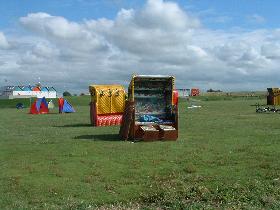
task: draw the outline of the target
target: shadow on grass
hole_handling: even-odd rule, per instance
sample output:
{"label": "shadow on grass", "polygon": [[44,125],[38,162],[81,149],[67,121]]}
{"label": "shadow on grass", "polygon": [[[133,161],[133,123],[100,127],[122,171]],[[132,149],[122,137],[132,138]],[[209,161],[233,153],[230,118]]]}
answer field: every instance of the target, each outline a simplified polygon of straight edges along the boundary
{"label": "shadow on grass", "polygon": [[61,127],[59,128],[64,127],[93,127],[91,126],[93,125],[84,123],[81,123],[77,124],[70,124],[66,125],[54,126],[55,127]]}
{"label": "shadow on grass", "polygon": [[250,104],[250,106],[256,106],[254,107],[259,106],[270,106],[266,104],[261,104],[255,103],[257,104]]}
{"label": "shadow on grass", "polygon": [[74,139],[84,140],[101,141],[121,141],[121,140],[118,134],[99,134],[97,135],[83,135],[74,137]]}

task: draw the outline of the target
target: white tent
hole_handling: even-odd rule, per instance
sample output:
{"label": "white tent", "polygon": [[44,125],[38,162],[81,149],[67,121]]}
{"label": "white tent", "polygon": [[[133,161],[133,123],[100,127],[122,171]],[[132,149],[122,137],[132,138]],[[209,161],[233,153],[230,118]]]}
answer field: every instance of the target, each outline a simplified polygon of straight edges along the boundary
{"label": "white tent", "polygon": [[53,101],[51,99],[48,103],[48,108],[50,109],[54,109],[55,106],[54,105]]}

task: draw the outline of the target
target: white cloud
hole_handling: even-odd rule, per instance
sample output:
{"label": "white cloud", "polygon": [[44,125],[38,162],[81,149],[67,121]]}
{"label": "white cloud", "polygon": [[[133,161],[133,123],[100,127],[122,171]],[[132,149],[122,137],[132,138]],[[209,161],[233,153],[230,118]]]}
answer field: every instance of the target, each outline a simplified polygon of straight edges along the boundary
{"label": "white cloud", "polygon": [[264,43],[261,48],[261,51],[262,55],[269,59],[273,59],[273,60],[275,59],[280,60],[280,40],[279,38],[278,42],[272,42]]}
{"label": "white cloud", "polygon": [[145,28],[159,28],[167,30],[185,30],[189,28],[196,28],[200,26],[200,22],[196,18],[188,16],[176,3],[170,2],[163,2],[163,0],[148,0],[146,5],[143,10],[141,10],[138,14],[135,19],[137,23],[141,25]]}
{"label": "white cloud", "polygon": [[33,54],[34,54],[38,56],[47,58],[51,58],[55,56],[58,56],[60,52],[59,51],[58,49],[52,46],[48,45],[48,43],[40,43],[36,44],[33,50]]}
{"label": "white cloud", "polygon": [[4,32],[3,34],[0,30],[0,49],[3,48],[1,49],[5,49],[9,48],[9,44],[4,34]]}
{"label": "white cloud", "polygon": [[[130,9],[121,9],[114,20],[104,18],[100,19],[86,20],[79,22],[70,21],[63,17],[55,16],[45,13],[32,13],[19,19],[21,24],[35,39],[14,37],[10,37],[8,45],[13,45],[13,48],[0,49],[0,74],[11,81],[24,83],[35,82],[39,75],[42,81],[60,88],[72,90],[86,90],[88,85],[92,83],[128,83],[132,73],[147,74],[171,74],[177,77],[177,87],[189,87],[196,86],[206,89],[210,88],[219,89],[263,89],[267,87],[280,85],[275,76],[278,72],[278,67],[280,63],[280,29],[271,30],[237,31],[212,30],[202,26],[199,19],[188,14],[175,3],[161,0],[148,0],[144,7],[138,10]],[[1,32],[0,34],[0,47],[1,45]]]}
{"label": "white cloud", "polygon": [[30,14],[29,14],[25,17],[20,18],[20,22],[27,28],[34,31],[41,33],[41,34],[49,36],[50,35],[56,37],[66,39],[77,38],[81,38],[84,36],[80,32],[81,29],[79,24],[77,23],[67,21],[66,19],[62,17],[52,16],[46,13],[32,13]]}
{"label": "white cloud", "polygon": [[29,14],[25,17],[20,18],[21,24],[27,29],[40,35],[44,37],[48,40],[58,45],[62,45],[66,48],[70,48],[70,50],[79,51],[90,51],[94,50],[105,49],[108,47],[106,41],[102,39],[99,35],[93,32],[88,31],[84,25],[79,23],[69,21],[62,17],[54,16],[44,13],[33,13]]}

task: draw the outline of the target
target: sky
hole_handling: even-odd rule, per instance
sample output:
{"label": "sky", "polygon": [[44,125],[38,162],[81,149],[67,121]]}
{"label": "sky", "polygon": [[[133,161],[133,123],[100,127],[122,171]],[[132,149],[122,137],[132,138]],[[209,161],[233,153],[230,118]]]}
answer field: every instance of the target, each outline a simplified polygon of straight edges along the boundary
{"label": "sky", "polygon": [[185,88],[198,87],[203,90],[211,89],[219,89],[224,91],[257,90],[264,90],[268,87],[280,87],[280,80],[274,75],[278,75],[280,63],[280,18],[278,10],[280,2],[273,0],[149,0],[46,0],[0,0],[0,86],[7,85],[23,85],[34,84],[40,81],[42,85],[53,86],[61,92],[67,90],[74,93],[87,92],[89,84],[128,84],[132,74],[164,74],[176,76],[176,88]]}

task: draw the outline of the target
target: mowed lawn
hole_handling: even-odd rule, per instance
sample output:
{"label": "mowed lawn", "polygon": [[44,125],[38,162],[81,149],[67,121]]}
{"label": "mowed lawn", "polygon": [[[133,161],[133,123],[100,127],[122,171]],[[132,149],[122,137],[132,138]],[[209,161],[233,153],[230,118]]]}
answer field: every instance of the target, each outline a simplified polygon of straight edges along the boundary
{"label": "mowed lawn", "polygon": [[192,103],[203,107],[194,109],[187,109],[189,102],[180,100],[180,114],[179,137],[178,141],[160,142],[139,142],[121,141],[118,136],[119,127],[90,127],[88,97],[76,97],[71,100],[77,112],[73,114],[58,114],[56,110],[47,115],[33,115],[27,114],[29,109],[18,110],[14,108],[0,108],[0,209],[10,208],[15,209],[33,208],[42,209],[80,209],[100,207],[113,208],[140,208],[153,209],[157,207],[174,209],[195,208],[253,208],[280,209],[280,114],[256,114],[255,107],[249,106],[261,101],[240,99],[210,101],[197,101]]}

